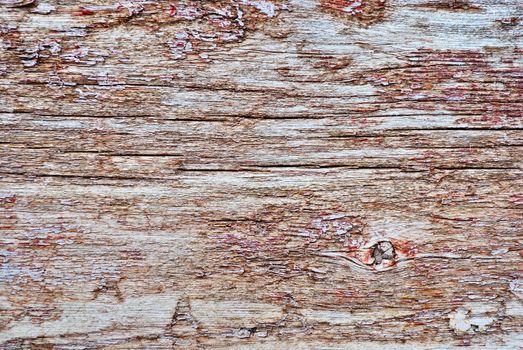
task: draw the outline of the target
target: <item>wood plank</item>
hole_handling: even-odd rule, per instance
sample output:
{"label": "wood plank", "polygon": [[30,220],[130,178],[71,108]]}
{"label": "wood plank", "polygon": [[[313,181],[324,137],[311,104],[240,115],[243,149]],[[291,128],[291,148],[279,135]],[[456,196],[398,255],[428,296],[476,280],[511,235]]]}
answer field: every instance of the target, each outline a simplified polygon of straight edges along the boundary
{"label": "wood plank", "polygon": [[87,1],[0,0],[0,349],[398,349],[521,349],[523,342],[523,116],[522,3],[517,0],[355,0]]}

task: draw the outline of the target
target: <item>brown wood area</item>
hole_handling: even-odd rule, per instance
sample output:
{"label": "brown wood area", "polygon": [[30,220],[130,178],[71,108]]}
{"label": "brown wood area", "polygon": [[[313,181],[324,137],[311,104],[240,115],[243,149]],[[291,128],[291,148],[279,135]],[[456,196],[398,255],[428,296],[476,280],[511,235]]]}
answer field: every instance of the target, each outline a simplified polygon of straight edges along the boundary
{"label": "brown wood area", "polygon": [[218,1],[90,0],[0,0],[0,350],[182,349],[344,349],[351,350],[470,349],[523,350],[523,2],[519,0],[222,0]]}

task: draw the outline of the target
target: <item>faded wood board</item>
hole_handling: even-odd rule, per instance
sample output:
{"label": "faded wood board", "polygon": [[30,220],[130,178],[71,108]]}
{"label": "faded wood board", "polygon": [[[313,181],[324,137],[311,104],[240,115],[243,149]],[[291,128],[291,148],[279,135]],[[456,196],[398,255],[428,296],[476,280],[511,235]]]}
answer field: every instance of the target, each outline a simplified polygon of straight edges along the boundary
{"label": "faded wood board", "polygon": [[458,349],[523,349],[523,115],[522,2],[518,0],[354,0],[92,1],[44,1],[0,0],[0,349]]}

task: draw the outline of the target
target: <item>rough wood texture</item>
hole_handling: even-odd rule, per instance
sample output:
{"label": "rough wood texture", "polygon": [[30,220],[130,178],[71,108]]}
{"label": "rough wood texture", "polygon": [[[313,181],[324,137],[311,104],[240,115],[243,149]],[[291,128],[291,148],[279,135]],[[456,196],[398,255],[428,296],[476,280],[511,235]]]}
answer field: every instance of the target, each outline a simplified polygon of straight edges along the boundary
{"label": "rough wood texture", "polygon": [[293,0],[146,1],[0,0],[0,349],[454,349],[468,344],[470,349],[523,349],[523,115],[522,2],[518,0]]}

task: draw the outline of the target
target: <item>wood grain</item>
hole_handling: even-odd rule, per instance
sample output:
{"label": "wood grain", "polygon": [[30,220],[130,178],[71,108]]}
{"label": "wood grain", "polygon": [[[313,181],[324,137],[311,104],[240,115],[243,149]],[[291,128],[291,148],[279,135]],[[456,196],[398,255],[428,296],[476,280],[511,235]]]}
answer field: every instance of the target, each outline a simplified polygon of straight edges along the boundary
{"label": "wood grain", "polygon": [[459,349],[523,349],[523,56],[522,3],[518,0],[364,0],[78,1],[0,0],[0,349],[6,349]]}

